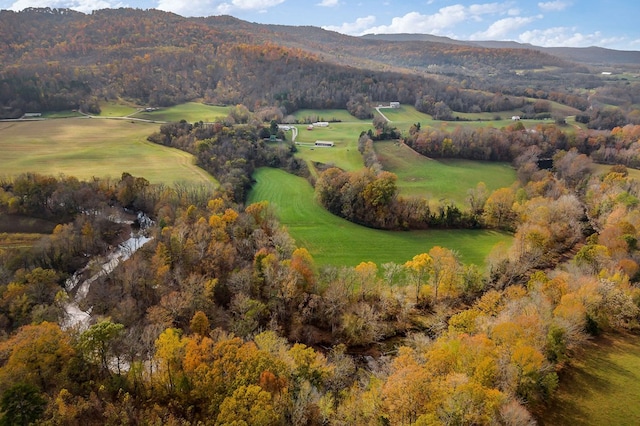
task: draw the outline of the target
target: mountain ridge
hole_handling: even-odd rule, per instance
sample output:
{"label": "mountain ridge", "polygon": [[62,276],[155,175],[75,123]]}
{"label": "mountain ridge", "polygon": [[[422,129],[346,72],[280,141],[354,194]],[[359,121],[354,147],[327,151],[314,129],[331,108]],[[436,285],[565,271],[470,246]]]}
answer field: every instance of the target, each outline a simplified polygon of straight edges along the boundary
{"label": "mountain ridge", "polygon": [[458,40],[443,36],[437,36],[428,34],[412,33],[401,33],[399,34],[366,34],[361,38],[372,40],[401,41],[423,41],[470,46],[476,46],[492,48],[531,49],[570,59],[577,62],[593,65],[606,65],[607,63],[640,65],[640,51],[611,49],[597,46],[581,47],[546,47],[538,46],[528,43],[522,43],[514,41],[484,40]]}

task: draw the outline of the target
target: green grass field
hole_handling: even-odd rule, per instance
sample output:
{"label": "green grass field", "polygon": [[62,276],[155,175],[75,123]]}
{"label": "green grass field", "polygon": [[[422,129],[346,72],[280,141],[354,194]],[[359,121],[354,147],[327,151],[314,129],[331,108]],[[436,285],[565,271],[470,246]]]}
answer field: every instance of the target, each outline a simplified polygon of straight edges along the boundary
{"label": "green grass field", "polygon": [[571,364],[561,375],[559,388],[548,405],[538,415],[539,424],[551,426],[612,425],[640,425],[640,404],[638,404],[640,393],[640,336],[627,334],[600,337],[589,343],[585,349],[572,359]]}
{"label": "green grass field", "polygon": [[345,109],[324,109],[320,110],[308,109],[302,109],[297,111],[293,114],[296,119],[301,122],[308,121],[335,121],[348,122],[361,121],[371,123],[371,120],[359,120],[353,116]]}
{"label": "green grass field", "polygon": [[436,161],[420,155],[404,144],[399,144],[392,141],[375,142],[375,148],[385,170],[395,173],[398,177],[397,184],[401,194],[415,196],[421,196],[428,199],[449,199],[461,206],[465,206],[467,189],[474,188],[480,182],[484,182],[489,192],[502,187],[509,187],[516,179],[515,170],[509,165],[505,163],[486,162],[452,159]]}
{"label": "green grass field", "polygon": [[194,102],[187,103],[165,108],[161,108],[156,111],[148,112],[142,111],[132,116],[133,117],[155,121],[180,122],[183,119],[191,123],[200,121],[207,122],[212,122],[219,121],[228,115],[231,107],[216,106],[212,106]]}
{"label": "green grass field", "polygon": [[126,103],[106,102],[100,104],[101,114],[100,112],[100,117],[123,117],[131,115],[136,113],[139,109],[136,105],[131,105]]}
{"label": "green grass field", "polygon": [[[362,157],[358,150],[358,139],[361,132],[366,131],[372,128],[372,123],[365,121],[357,121],[353,122],[332,123],[327,127],[317,127],[312,130],[307,130],[307,125],[297,125],[298,131],[298,135],[296,142],[301,144],[297,146],[298,152],[296,156],[305,160],[311,167],[311,162],[317,162],[333,165],[349,171],[357,170],[363,167],[363,162]],[[304,144],[313,144],[316,140],[331,141],[336,145],[332,147],[321,148],[310,146]]]}
{"label": "green grass field", "polygon": [[203,170],[195,166],[194,157],[186,152],[146,142],[147,136],[158,129],[158,125],[120,120],[77,118],[22,122],[0,122],[0,175],[11,176],[26,172],[34,172],[56,176],[60,174],[86,179],[94,177],[104,177],[119,178],[123,172],[144,177],[153,183],[172,184],[176,182],[216,185],[215,180]]}
{"label": "green grass field", "polygon": [[[430,115],[419,112],[413,106],[407,105],[401,105],[399,109],[384,108],[380,111],[392,122],[391,124],[406,133],[414,123],[420,123],[423,127],[428,126],[441,128],[450,132],[458,126],[469,127],[491,127],[500,128],[508,126],[514,123],[510,117],[522,115],[522,111],[518,109],[507,111],[494,112],[470,113],[453,112],[453,116],[466,121],[446,121],[434,120]],[[566,116],[574,116],[579,110],[558,103],[549,101],[551,105],[553,113]],[[522,119],[521,122],[526,128],[534,128],[539,124],[550,124],[555,122],[552,120],[536,120]],[[573,130],[570,126],[566,130]],[[533,103],[536,99],[530,99]],[[499,121],[495,117],[500,117]]]}
{"label": "green grass field", "polygon": [[267,200],[273,206],[280,221],[286,227],[298,246],[307,248],[318,264],[354,266],[363,261],[372,261],[379,265],[388,262],[403,263],[417,254],[424,252],[437,245],[449,248],[458,252],[463,262],[468,264],[472,263],[483,267],[485,257],[494,245],[501,242],[509,244],[512,238],[509,234],[482,230],[435,230],[406,232],[402,231],[380,231],[357,225],[329,213],[315,201],[313,189],[306,180],[277,169],[261,168],[254,175],[256,183],[249,197],[249,202]]}

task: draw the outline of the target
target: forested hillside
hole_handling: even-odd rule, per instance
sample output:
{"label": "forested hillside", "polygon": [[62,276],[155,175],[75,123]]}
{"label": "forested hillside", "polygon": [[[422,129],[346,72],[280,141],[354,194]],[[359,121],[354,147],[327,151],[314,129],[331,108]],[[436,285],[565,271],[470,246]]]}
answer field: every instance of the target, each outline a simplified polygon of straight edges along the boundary
{"label": "forested hillside", "polygon": [[[548,54],[529,49],[497,49],[423,41],[396,42],[355,38],[310,27],[286,27],[251,24],[230,17],[186,18],[160,11],[125,9],[97,11],[89,15],[62,9],[28,9],[22,12],[0,11],[0,35],[4,42],[0,48],[0,114],[4,117],[18,117],[27,112],[74,109],[98,113],[100,100],[124,98],[143,105],[166,106],[194,99],[217,104],[244,104],[252,110],[261,105],[277,105],[289,112],[302,108],[345,108],[349,102],[383,102],[422,103],[425,98],[443,102],[450,110],[462,112],[494,111],[497,107],[482,99],[503,95],[552,99],[583,110],[589,106],[584,90],[616,83],[604,82],[586,68]],[[634,85],[623,89],[633,103],[638,95]],[[500,106],[508,110],[525,102],[520,100]]]}

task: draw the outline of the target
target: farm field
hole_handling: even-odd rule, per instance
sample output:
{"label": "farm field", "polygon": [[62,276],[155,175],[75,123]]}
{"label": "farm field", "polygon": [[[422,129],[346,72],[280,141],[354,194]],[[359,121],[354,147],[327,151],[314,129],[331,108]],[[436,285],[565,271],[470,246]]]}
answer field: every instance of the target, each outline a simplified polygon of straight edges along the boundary
{"label": "farm field", "polygon": [[443,122],[435,120],[429,115],[418,111],[413,106],[407,105],[400,105],[400,108],[381,108],[380,111],[387,119],[391,121],[391,125],[399,129],[404,132],[408,132],[409,128],[414,124],[419,123],[423,126],[434,126],[432,127],[440,126]]}
{"label": "farm field", "polygon": [[98,177],[119,178],[123,172],[144,177],[152,183],[172,184],[176,182],[198,184],[216,185],[215,181],[208,173],[194,165],[193,155],[179,150],[161,146],[146,141],[147,136],[157,130],[158,125],[121,120],[73,118],[24,122],[0,122],[0,149],[3,154],[0,158],[0,173],[5,176],[15,175],[26,172],[34,172],[56,176],[62,174],[83,179]]}
{"label": "farm field", "polygon": [[273,207],[280,221],[296,241],[297,246],[307,248],[318,265],[326,264],[348,266],[354,266],[364,261],[371,261],[379,265],[388,262],[403,263],[417,254],[428,251],[434,246],[443,246],[458,252],[462,262],[483,267],[485,258],[493,246],[499,243],[509,244],[513,238],[505,233],[483,230],[452,230],[402,231],[381,231],[357,225],[329,213],[315,201],[313,189],[306,180],[277,169],[261,168],[254,175],[256,183],[249,195],[249,203],[267,200]]}
{"label": "farm field", "polygon": [[489,191],[510,186],[516,179],[516,172],[510,165],[505,163],[483,162],[457,159],[437,160],[430,159],[415,152],[408,146],[391,141],[384,141],[373,144],[385,170],[395,173],[398,177],[397,185],[401,194],[411,196],[419,196],[429,199],[450,199],[460,206],[465,206],[467,189],[474,188],[480,182],[484,182]]}
{"label": "farm field", "polygon": [[191,123],[200,121],[207,122],[213,122],[218,121],[226,117],[230,111],[230,107],[222,106],[214,106],[193,102],[189,102],[184,104],[163,108],[150,112],[142,111],[134,115],[133,117],[155,121],[180,122],[183,119]]}
{"label": "farm field", "polygon": [[[361,132],[366,131],[373,128],[371,122],[357,120],[352,117],[353,122],[348,122],[330,123],[328,127],[317,127],[312,130],[307,130],[307,125],[296,125],[298,132],[298,136],[296,142],[301,144],[297,146],[298,151],[297,156],[305,160],[309,165],[311,170],[313,170],[311,163],[316,162],[333,165],[349,171],[357,170],[363,167],[362,157],[358,150],[358,139]],[[314,144],[316,140],[330,141],[334,142],[335,146],[320,148],[304,144]]]}
{"label": "farm field", "polygon": [[[404,132],[408,132],[409,128],[416,123],[420,123],[422,127],[427,126],[436,127],[451,131],[459,126],[468,127],[491,127],[500,128],[508,126],[514,123],[511,117],[515,115],[521,115],[522,111],[517,109],[509,111],[503,111],[491,113],[487,112],[481,113],[469,113],[453,112],[453,116],[469,121],[448,121],[434,120],[430,115],[417,111],[414,106],[406,105],[401,105],[399,109],[385,108],[381,109],[381,113],[385,115],[391,122],[391,124]],[[552,110],[558,114],[568,116],[575,115],[578,110],[551,101]],[[534,128],[540,124],[550,124],[555,122],[552,120],[543,120],[523,119],[519,121],[527,128]],[[569,118],[569,121],[573,122],[573,118]],[[569,130],[573,129],[568,127]]]}
{"label": "farm field", "polygon": [[131,115],[139,111],[138,107],[124,103],[109,102],[105,102],[100,104],[101,111],[99,115],[101,117],[123,117]]}
{"label": "farm field", "polygon": [[334,121],[347,122],[362,121],[371,124],[371,120],[359,120],[353,116],[345,109],[324,109],[320,110],[308,109],[302,109],[293,113],[293,116],[300,122],[310,122],[325,121],[336,122]]}
{"label": "farm field", "polygon": [[640,336],[628,334],[614,334],[597,338],[572,359],[571,364],[561,375],[559,387],[549,403],[538,416],[539,425],[547,426],[616,425],[640,425],[640,408],[637,398],[640,393]]}

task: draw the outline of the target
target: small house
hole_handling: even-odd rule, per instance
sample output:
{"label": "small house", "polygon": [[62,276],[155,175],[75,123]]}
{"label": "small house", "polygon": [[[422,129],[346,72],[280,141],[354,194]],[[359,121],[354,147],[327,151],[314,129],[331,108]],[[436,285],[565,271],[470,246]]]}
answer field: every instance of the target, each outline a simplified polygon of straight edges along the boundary
{"label": "small house", "polygon": [[392,108],[399,109],[400,107],[400,102],[390,102],[390,107]]}
{"label": "small house", "polygon": [[520,116],[513,116],[511,117],[512,121],[518,121],[520,120]]}

